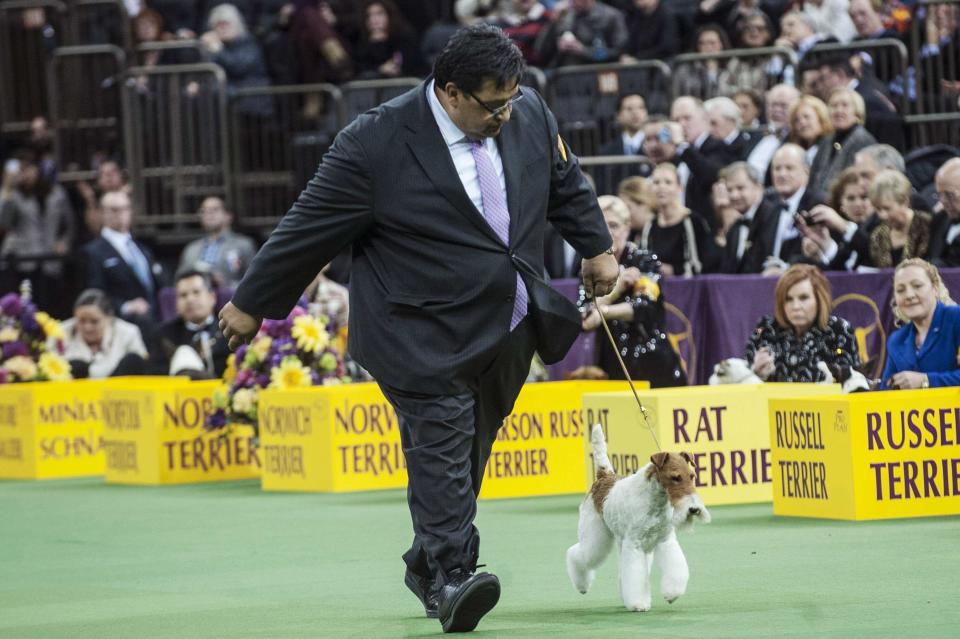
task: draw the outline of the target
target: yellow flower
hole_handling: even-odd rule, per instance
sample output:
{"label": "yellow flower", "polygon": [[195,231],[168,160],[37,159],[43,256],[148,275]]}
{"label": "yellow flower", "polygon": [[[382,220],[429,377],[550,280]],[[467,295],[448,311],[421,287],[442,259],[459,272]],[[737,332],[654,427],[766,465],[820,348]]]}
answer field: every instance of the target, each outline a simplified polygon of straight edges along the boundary
{"label": "yellow flower", "polygon": [[232,353],[227,357],[226,365],[223,376],[223,381],[229,384],[233,382],[236,377],[237,372],[236,367],[236,355]]}
{"label": "yellow flower", "polygon": [[37,311],[34,316],[38,324],[42,325],[43,324],[51,319],[49,315],[45,312],[41,311]]}
{"label": "yellow flower", "polygon": [[40,371],[48,380],[57,381],[64,381],[72,379],[70,364],[65,360],[59,356],[53,353],[48,352],[41,355],[38,362],[38,367]]}
{"label": "yellow flower", "polygon": [[242,388],[236,391],[233,398],[232,408],[235,413],[247,413],[253,409],[256,401],[256,393],[251,389]]}
{"label": "yellow flower", "polygon": [[329,336],[321,322],[312,316],[306,315],[302,315],[294,318],[291,334],[296,341],[299,348],[306,352],[316,354],[323,350],[329,342]]}
{"label": "yellow flower", "polygon": [[262,336],[254,341],[250,346],[249,349],[257,354],[258,360],[262,361],[266,359],[272,344],[272,338],[268,336]]}
{"label": "yellow flower", "polygon": [[[214,409],[224,409],[228,407],[229,386],[225,384],[215,389],[213,392],[212,400]],[[232,354],[229,358],[233,358]]]}
{"label": "yellow flower", "polygon": [[642,275],[637,281],[634,286],[634,295],[644,294],[652,300],[655,301],[660,298],[660,288],[658,284],[650,278]]}
{"label": "yellow flower", "polygon": [[31,381],[35,379],[37,375],[37,367],[33,360],[25,356],[16,356],[7,360],[3,365],[6,370],[15,376],[21,381]]}
{"label": "yellow flower", "polygon": [[0,330],[0,343],[12,342],[19,339],[19,331],[15,328],[7,326]]}
{"label": "yellow flower", "polygon": [[63,340],[65,336],[59,321],[50,318],[48,321],[42,324],[45,334],[48,339]]}
{"label": "yellow flower", "polygon": [[311,386],[312,381],[309,369],[303,365],[297,357],[285,357],[279,366],[271,370],[271,381],[268,387],[283,389]]}

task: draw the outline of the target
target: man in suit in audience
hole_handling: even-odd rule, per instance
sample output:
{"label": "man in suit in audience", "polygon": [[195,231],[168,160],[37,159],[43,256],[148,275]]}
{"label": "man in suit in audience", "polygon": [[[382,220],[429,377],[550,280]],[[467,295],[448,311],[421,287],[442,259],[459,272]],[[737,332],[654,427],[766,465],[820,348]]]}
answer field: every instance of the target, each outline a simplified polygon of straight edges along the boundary
{"label": "man in suit in audience", "polygon": [[770,184],[769,166],[775,151],[786,141],[789,131],[789,113],[795,103],[799,100],[800,94],[795,87],[785,84],[777,84],[765,93],[765,112],[767,122],[766,126],[767,132],[748,154],[746,161],[752,166],[763,176],[765,186]]}
{"label": "man in suit in audience", "polygon": [[255,245],[251,239],[232,231],[232,215],[220,197],[211,196],[204,199],[200,207],[199,216],[205,236],[189,243],[182,252],[178,271],[197,269],[209,271],[219,286],[235,287],[239,282],[256,252]]}
{"label": "man in suit in audience", "polygon": [[713,98],[704,102],[704,108],[708,117],[710,134],[723,142],[727,149],[727,153],[731,161],[744,161],[762,137],[758,133],[741,130],[742,120],[740,107],[730,98],[721,96]]}
{"label": "man in suit in audience", "polygon": [[[643,129],[648,116],[645,99],[637,93],[623,94],[619,99],[616,120],[620,133],[599,148],[600,156],[637,156],[642,154],[644,139]],[[625,178],[642,172],[641,165],[635,164],[599,166],[592,170],[598,194],[612,194],[616,192],[617,185]]]}
{"label": "man in suit in audience", "polygon": [[719,179],[723,181],[731,207],[740,213],[740,217],[727,232],[721,268],[722,273],[761,273],[766,254],[760,252],[762,248],[757,242],[758,234],[770,217],[779,212],[774,199],[766,198],[761,177],[755,168],[745,162],[741,161],[729,165],[720,171]]}
{"label": "man in suit in audience", "polygon": [[840,88],[851,88],[863,98],[866,111],[865,128],[881,143],[889,144],[899,150],[903,149],[905,144],[903,119],[879,82],[870,75],[857,76],[846,54],[823,61],[819,67],[819,80],[822,97],[826,101],[834,90]]}
{"label": "man in suit in audience", "polygon": [[938,199],[942,209],[936,213],[933,219],[929,248],[929,261],[940,267],[960,267],[960,158],[953,158],[944,163],[936,174],[935,183]]}
{"label": "man in suit in audience", "polygon": [[476,502],[494,441],[526,378],[535,350],[548,363],[560,360],[581,332],[582,320],[574,305],[543,281],[543,236],[548,220],[583,257],[581,270],[588,297],[610,293],[620,272],[603,215],[575,157],[558,135],[557,123],[539,94],[518,84],[524,70],[522,54],[498,28],[480,23],[456,32],[435,62],[433,76],[408,92],[364,114],[340,132],[307,187],[260,250],[221,316],[221,327],[233,348],[255,336],[263,317],[286,317],[309,282],[332,257],[349,244],[353,250],[349,327],[350,353],[376,380],[397,414],[408,476],[408,499],[415,539],[405,555],[405,583],[446,632],[471,631],[500,598],[499,580],[493,574],[477,571],[481,540],[474,523]]}
{"label": "man in suit in audience", "polygon": [[674,141],[677,148],[676,160],[682,188],[681,198],[685,206],[704,218],[712,230],[716,230],[717,224],[716,216],[712,215],[711,191],[719,170],[731,161],[728,149],[722,141],[710,135],[708,119],[701,100],[690,96],[682,96],[675,99],[671,107],[671,119],[682,127],[683,139]]}
{"label": "man in suit in audience", "polygon": [[104,193],[99,201],[104,225],[100,235],[82,248],[86,272],[86,287],[102,290],[107,294],[120,317],[138,325],[146,341],[153,332],[159,313],[157,294],[161,286],[162,267],[154,259],[149,249],[131,236],[131,229],[133,214],[131,198],[124,190]]}

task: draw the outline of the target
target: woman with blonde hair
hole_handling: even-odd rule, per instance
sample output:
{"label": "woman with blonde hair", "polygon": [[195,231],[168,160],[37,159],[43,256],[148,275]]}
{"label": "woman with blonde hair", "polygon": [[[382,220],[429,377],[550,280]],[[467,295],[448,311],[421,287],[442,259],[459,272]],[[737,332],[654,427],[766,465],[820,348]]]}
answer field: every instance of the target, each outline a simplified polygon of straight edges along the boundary
{"label": "woman with blonde hair", "polygon": [[878,268],[887,268],[898,265],[902,260],[926,255],[929,243],[932,218],[929,213],[912,210],[911,205],[912,187],[908,179],[899,171],[888,169],[877,174],[869,187],[868,194],[880,222],[871,233],[869,246],[871,263]]}
{"label": "woman with blonde hair", "polygon": [[755,373],[764,381],[779,382],[821,382],[826,376],[817,366],[820,361],[834,368],[857,367],[860,362],[854,330],[846,320],[830,314],[832,300],[829,282],[817,267],[806,264],[794,264],[782,275],[776,285],[774,296],[774,314],[761,317],[746,346],[745,358]]}
{"label": "woman with blonde hair", "polygon": [[830,119],[834,132],[821,139],[810,170],[809,185],[816,190],[824,192],[841,172],[854,164],[856,153],[868,146],[876,144],[877,140],[864,127],[866,120],[866,109],[864,99],[853,89],[843,87],[832,90],[827,103]]}
{"label": "woman with blonde hair", "polygon": [[631,176],[619,182],[617,195],[628,207],[630,214],[630,241],[636,243],[639,236],[646,224],[654,218],[655,202],[647,179],[641,176]]}
{"label": "woman with blonde hair", "polygon": [[820,141],[834,132],[827,106],[824,102],[815,96],[803,95],[791,108],[788,115],[789,135],[788,140],[802,147],[805,151],[808,165],[812,164],[818,151]]}
{"label": "woman with blonde hair", "polygon": [[582,329],[596,332],[597,365],[612,379],[624,379],[623,372],[609,339],[601,326],[601,319],[597,306],[602,310],[632,379],[648,380],[655,387],[686,385],[687,379],[677,356],[665,334],[665,313],[663,297],[660,291],[660,263],[655,256],[639,248],[627,239],[629,232],[630,210],[622,198],[607,195],[597,198],[613,241],[613,252],[620,265],[621,273],[614,290],[609,294],[595,300],[588,300],[581,284],[578,304],[583,316]]}
{"label": "woman with blonde hair", "polygon": [[903,324],[889,336],[887,344],[887,359],[882,378],[883,386],[890,389],[911,389],[960,385],[960,364],[957,357],[960,352],[960,311],[951,298],[936,267],[923,259],[912,258],[903,261],[895,268],[893,281],[894,313],[898,324]]}
{"label": "woman with blonde hair", "polygon": [[719,261],[719,251],[703,216],[695,214],[680,202],[681,185],[676,165],[662,162],[656,166],[649,179],[655,205],[655,217],[645,225],[638,239],[639,248],[651,251],[660,258],[663,275],[680,275],[689,276],[715,271]]}

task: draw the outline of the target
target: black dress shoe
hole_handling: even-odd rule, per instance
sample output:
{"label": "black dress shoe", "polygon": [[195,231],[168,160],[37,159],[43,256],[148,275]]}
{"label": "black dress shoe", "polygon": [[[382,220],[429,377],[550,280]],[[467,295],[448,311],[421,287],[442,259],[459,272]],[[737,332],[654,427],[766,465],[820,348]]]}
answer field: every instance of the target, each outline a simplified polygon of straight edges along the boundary
{"label": "black dress shoe", "polygon": [[457,569],[450,573],[446,582],[439,591],[439,618],[444,632],[468,632],[474,629],[482,617],[497,604],[500,594],[500,584],[498,578],[490,573],[473,573],[465,569]]}
{"label": "black dress shoe", "polygon": [[407,587],[414,593],[424,606],[425,614],[428,618],[438,618],[438,591],[434,586],[434,580],[419,575],[413,572],[408,568],[405,573],[404,582]]}

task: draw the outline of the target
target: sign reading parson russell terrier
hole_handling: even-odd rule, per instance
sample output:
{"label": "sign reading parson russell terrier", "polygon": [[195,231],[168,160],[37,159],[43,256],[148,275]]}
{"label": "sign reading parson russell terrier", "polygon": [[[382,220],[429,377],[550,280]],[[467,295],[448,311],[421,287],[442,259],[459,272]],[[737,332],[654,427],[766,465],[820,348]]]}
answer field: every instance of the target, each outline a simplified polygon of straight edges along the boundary
{"label": "sign reading parson russell terrier", "polygon": [[653,455],[650,462],[629,477],[621,478],[615,475],[608,456],[603,430],[599,424],[594,426],[591,435],[596,478],[579,511],[578,543],[568,549],[566,558],[568,573],[575,588],[585,595],[595,578],[595,571],[616,544],[620,558],[619,573],[621,597],[626,608],[632,611],[648,611],[651,606],[650,572],[655,560],[662,573],[660,591],[669,604],[685,593],[689,575],[688,565],[676,537],[676,529],[691,526],[696,519],[709,524],[711,517],[695,489],[691,457],[685,453],[678,454],[661,452]]}

